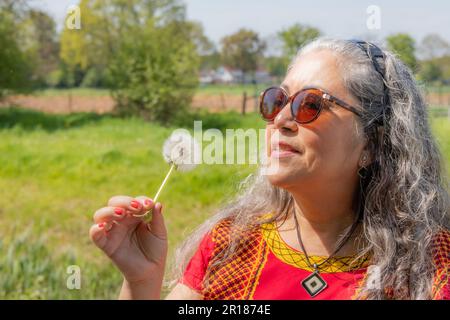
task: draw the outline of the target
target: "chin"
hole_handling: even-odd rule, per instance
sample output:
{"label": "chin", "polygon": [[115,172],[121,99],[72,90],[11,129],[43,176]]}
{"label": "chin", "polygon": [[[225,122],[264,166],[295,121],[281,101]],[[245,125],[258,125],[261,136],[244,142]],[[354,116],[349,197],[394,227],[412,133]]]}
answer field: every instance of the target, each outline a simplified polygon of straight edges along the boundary
{"label": "chin", "polygon": [[271,173],[273,172],[267,174],[267,178],[270,183],[275,186],[281,188],[286,189],[295,184],[295,181],[298,180],[295,174],[289,170],[284,170],[280,168],[275,172]]}

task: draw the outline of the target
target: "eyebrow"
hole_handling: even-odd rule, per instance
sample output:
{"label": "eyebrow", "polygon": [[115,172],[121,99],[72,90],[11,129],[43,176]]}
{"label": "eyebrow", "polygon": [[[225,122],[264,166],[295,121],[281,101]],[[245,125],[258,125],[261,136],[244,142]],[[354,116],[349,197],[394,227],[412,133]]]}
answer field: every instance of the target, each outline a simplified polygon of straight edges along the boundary
{"label": "eyebrow", "polygon": [[[325,93],[329,94],[329,91],[320,86],[312,85],[308,85],[303,87],[298,91],[309,89],[319,89],[323,91]],[[291,95],[291,92],[288,85],[284,84],[280,84],[280,87],[284,89],[288,94],[289,95]]]}
{"label": "eyebrow", "polygon": [[[319,89],[325,92],[327,92],[327,91],[319,87],[315,86],[305,86],[300,89],[301,90],[295,91],[297,92],[302,90],[311,89]],[[295,93],[291,93],[291,90],[290,90],[288,85],[284,84],[280,84],[280,87],[286,91],[289,96]]]}

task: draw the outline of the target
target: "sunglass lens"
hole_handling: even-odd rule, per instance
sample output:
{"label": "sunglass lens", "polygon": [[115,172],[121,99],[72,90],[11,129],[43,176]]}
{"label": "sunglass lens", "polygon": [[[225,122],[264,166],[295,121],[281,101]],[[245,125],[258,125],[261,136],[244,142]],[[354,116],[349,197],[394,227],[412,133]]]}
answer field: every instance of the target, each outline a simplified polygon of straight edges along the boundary
{"label": "sunglass lens", "polygon": [[312,121],[316,118],[320,111],[321,107],[321,97],[314,93],[305,91],[299,93],[294,99],[292,105],[292,112],[297,122],[302,123],[307,123]]}
{"label": "sunglass lens", "polygon": [[275,88],[270,88],[264,92],[261,98],[260,105],[260,111],[263,118],[269,121],[274,119],[281,110],[285,104],[287,98],[285,94],[281,89]]}

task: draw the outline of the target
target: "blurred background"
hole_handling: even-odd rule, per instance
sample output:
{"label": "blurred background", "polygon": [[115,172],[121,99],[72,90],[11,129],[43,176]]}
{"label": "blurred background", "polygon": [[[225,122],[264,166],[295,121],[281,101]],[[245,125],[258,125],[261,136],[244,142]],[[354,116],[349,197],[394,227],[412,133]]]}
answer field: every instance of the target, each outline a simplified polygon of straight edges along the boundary
{"label": "blurred background", "polygon": [[[112,195],[120,194],[153,196],[168,168],[161,155],[162,143],[175,128],[183,127],[192,130],[194,120],[203,120],[203,128],[264,128],[257,112],[257,97],[264,88],[281,82],[290,61],[299,47],[319,36],[370,40],[395,52],[414,72],[427,100],[431,125],[447,166],[450,160],[450,1],[430,1],[422,8],[419,1],[334,1],[254,0],[239,1],[173,0],[0,0],[0,299],[108,299],[117,297],[121,282],[120,274],[89,241],[88,232],[94,211],[103,206]],[[161,195],[169,231],[170,255],[177,244],[228,199],[232,198],[240,181],[256,169],[256,165],[201,165],[193,172],[174,176]],[[70,285],[73,274],[72,265],[81,275],[80,287]]]}

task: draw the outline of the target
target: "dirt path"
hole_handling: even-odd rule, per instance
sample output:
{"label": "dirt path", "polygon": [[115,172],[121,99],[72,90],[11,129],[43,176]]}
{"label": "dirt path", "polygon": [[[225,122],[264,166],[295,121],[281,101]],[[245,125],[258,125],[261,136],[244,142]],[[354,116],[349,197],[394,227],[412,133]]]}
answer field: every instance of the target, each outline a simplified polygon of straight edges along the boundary
{"label": "dirt path", "polygon": [[[45,112],[52,113],[90,112],[105,113],[112,111],[114,107],[114,102],[112,98],[108,96],[72,96],[68,95],[54,96],[30,96],[19,95],[8,97],[0,106],[17,105],[28,108]],[[232,110],[241,112],[243,103],[243,97],[232,95],[216,95],[198,94],[193,97],[192,108],[206,108],[213,112],[220,112]],[[450,105],[450,93],[438,95],[432,93],[427,95],[427,100],[430,105]],[[247,97],[246,111],[253,111],[257,109],[254,97]]]}

